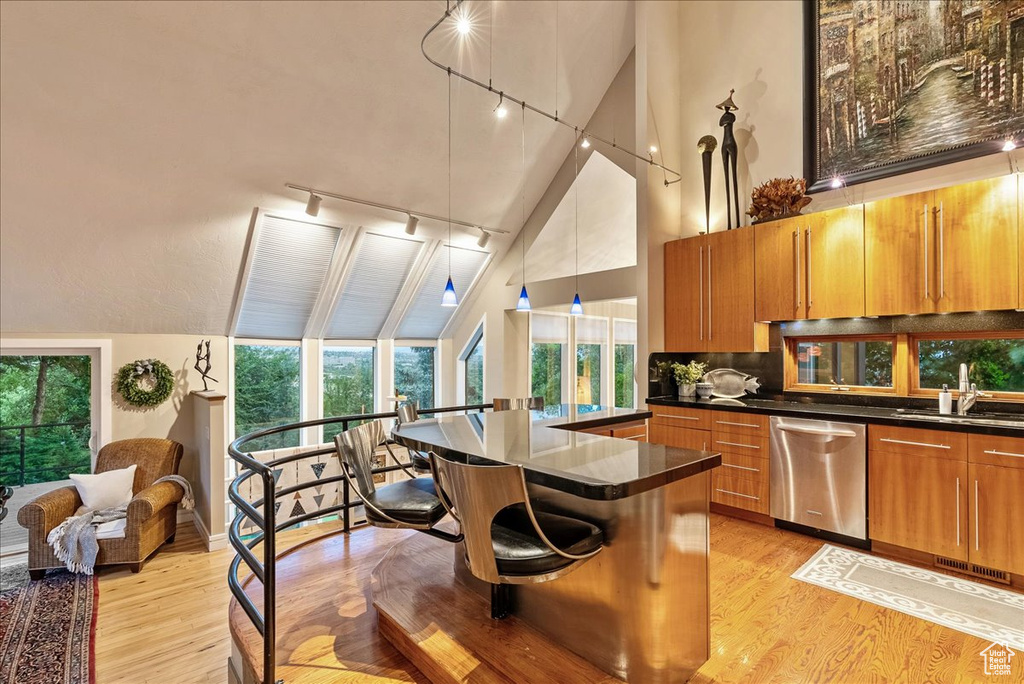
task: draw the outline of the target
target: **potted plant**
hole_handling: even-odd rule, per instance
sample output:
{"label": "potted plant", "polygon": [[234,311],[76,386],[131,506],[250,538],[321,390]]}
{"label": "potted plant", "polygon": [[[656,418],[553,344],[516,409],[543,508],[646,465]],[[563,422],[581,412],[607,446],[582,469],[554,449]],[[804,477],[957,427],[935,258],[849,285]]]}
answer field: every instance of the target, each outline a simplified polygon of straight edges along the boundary
{"label": "potted plant", "polygon": [[693,397],[696,393],[696,384],[704,374],[707,367],[706,363],[698,362],[694,360],[687,364],[673,363],[672,368],[678,389],[678,395],[680,398],[687,397]]}

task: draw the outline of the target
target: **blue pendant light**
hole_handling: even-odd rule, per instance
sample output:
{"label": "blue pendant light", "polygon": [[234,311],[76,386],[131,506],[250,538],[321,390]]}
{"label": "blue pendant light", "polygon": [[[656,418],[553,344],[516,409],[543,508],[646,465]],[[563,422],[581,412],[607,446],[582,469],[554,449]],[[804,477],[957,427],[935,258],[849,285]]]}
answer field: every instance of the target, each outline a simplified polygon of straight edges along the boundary
{"label": "blue pendant light", "polygon": [[523,282],[517,305],[516,310],[520,312],[527,312],[531,311],[531,306],[525,282],[525,210],[526,178],[525,149],[526,140],[525,131],[525,102],[522,106],[522,178],[521,201],[521,234],[522,256],[522,268]]}
{"label": "blue pendant light", "polygon": [[442,295],[441,304],[442,307],[458,307],[458,298],[450,275]]}
{"label": "blue pendant light", "polygon": [[583,315],[584,312],[578,292],[574,298],[573,302],[570,308],[570,314],[574,316],[578,316]]}
{"label": "blue pendant light", "polygon": [[453,308],[458,306],[458,298],[453,283],[451,275],[451,251],[452,247],[451,204],[451,163],[452,159],[451,146],[452,135],[451,124],[451,72],[449,69],[448,78],[448,218],[449,238],[447,247],[448,251],[448,279],[441,298],[441,307]]}

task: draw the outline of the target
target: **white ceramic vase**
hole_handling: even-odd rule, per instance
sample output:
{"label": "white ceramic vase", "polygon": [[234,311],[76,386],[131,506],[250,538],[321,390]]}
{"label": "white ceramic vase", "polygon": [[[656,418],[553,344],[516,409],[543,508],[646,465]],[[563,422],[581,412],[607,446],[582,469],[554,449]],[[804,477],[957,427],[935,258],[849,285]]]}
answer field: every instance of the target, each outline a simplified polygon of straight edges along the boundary
{"label": "white ceramic vase", "polygon": [[678,386],[678,398],[688,398],[696,396],[696,384],[687,384]]}

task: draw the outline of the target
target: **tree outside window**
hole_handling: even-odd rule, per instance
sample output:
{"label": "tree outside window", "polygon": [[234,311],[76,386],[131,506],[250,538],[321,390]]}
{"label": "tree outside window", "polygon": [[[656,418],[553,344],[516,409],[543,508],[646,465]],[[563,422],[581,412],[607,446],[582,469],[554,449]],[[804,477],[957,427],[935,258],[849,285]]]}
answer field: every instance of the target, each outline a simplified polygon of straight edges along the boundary
{"label": "tree outside window", "polygon": [[545,406],[556,406],[562,404],[562,362],[564,345],[556,343],[532,343],[531,348],[531,396],[538,396],[543,397]]}
{"label": "tree outside window", "polygon": [[351,346],[353,347],[325,347],[323,354],[323,403],[324,417],[332,417],[368,413],[374,413],[374,361],[375,349],[371,347]]}
{"label": "tree outside window", "polygon": [[394,371],[396,395],[404,395],[422,411],[434,408],[435,384],[435,346],[394,347]]}
{"label": "tree outside window", "polygon": [[[253,345],[239,344],[235,348],[235,437],[258,430],[282,424],[300,421],[300,387],[301,383],[300,350],[299,346]],[[289,431],[258,439],[246,445],[245,449],[251,451],[299,446],[299,435],[297,431]]]}
{"label": "tree outside window", "polygon": [[483,404],[483,382],[484,360],[482,328],[477,333],[475,341],[464,357],[465,371],[465,400],[467,405]]}
{"label": "tree outside window", "polygon": [[614,367],[615,375],[614,380],[615,406],[621,408],[635,408],[634,379],[635,346],[631,344],[615,344],[614,353]]}
{"label": "tree outside window", "polygon": [[997,392],[1024,392],[1024,338],[997,338],[998,333],[993,333],[992,339],[918,339],[919,388],[940,389],[944,383],[956,390],[960,363],[967,363],[969,367],[969,379],[982,390]]}

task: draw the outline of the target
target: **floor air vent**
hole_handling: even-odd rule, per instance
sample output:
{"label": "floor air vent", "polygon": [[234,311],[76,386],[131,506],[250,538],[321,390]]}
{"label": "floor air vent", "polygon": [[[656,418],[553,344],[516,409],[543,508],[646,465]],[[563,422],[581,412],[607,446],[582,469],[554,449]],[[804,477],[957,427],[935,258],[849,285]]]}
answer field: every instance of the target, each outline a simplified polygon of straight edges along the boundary
{"label": "floor air vent", "polygon": [[958,572],[967,574],[993,581],[1005,584],[1010,584],[1010,575],[1006,572],[993,569],[978,565],[939,556],[935,556],[935,564]]}

